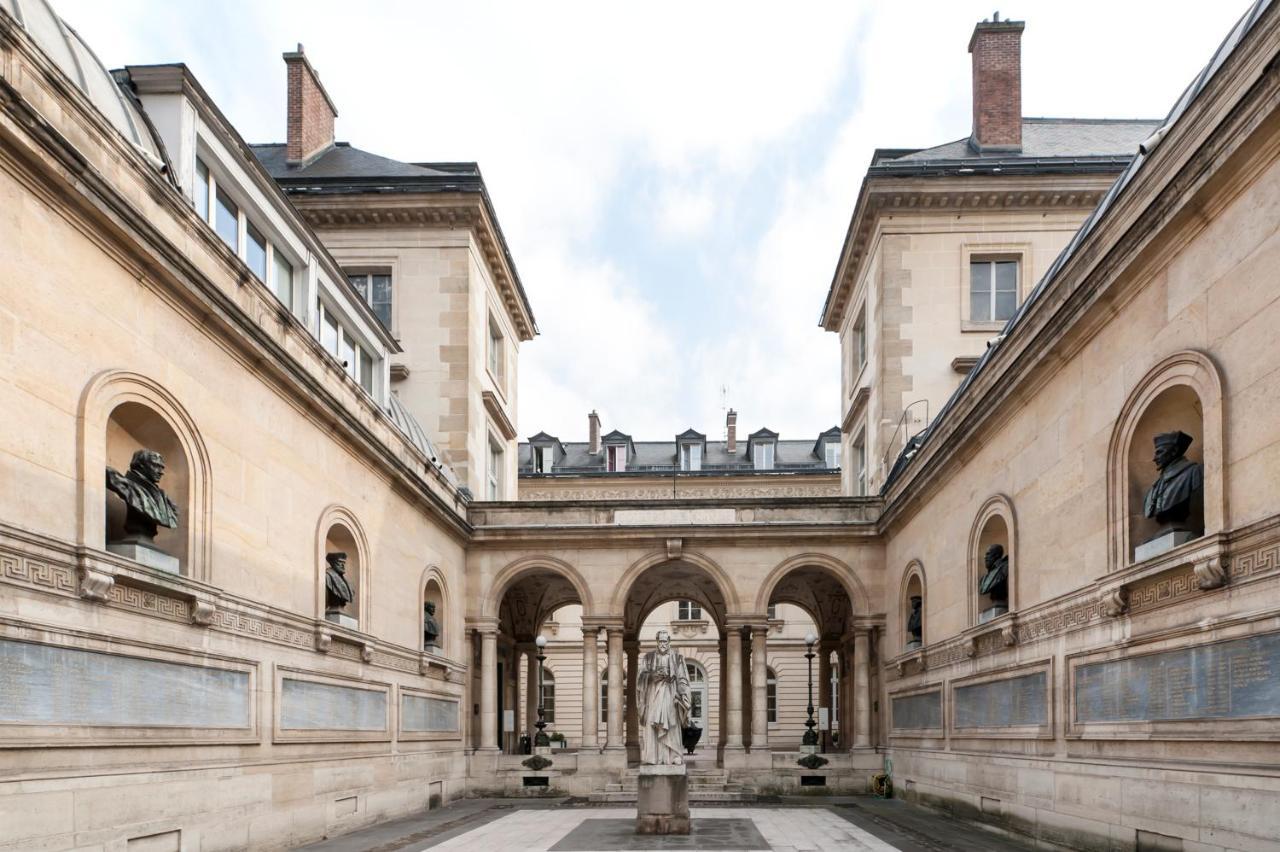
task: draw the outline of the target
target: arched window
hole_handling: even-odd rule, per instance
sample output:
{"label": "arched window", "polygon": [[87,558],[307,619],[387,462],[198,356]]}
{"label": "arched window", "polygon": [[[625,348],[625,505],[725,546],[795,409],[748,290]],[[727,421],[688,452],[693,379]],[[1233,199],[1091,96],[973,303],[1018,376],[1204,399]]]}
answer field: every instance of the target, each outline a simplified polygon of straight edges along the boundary
{"label": "arched window", "polygon": [[1017,542],[1015,518],[1012,503],[1003,495],[994,495],[987,500],[980,509],[971,532],[969,546],[969,587],[968,591],[970,624],[980,624],[999,617],[1016,608],[1017,574]]}
{"label": "arched window", "polygon": [[776,723],[778,718],[777,713],[777,677],[775,672],[770,666],[767,670],[766,692],[767,718],[768,723]]}
{"label": "arched window", "polygon": [[699,663],[686,661],[686,668],[690,684],[690,722],[702,728],[706,728],[707,680],[705,671]]}
{"label": "arched window", "polygon": [[549,724],[555,722],[555,677],[551,671],[544,668],[542,675],[541,696],[542,707],[544,712],[544,720]]}

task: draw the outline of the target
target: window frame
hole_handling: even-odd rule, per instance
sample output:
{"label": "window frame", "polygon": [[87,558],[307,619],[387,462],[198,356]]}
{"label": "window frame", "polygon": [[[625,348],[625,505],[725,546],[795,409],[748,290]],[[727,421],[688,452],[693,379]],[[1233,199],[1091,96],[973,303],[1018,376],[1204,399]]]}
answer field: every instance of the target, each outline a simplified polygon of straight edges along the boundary
{"label": "window frame", "polygon": [[852,473],[852,496],[867,496],[869,483],[868,466],[867,461],[868,457],[866,443],[866,428],[864,424],[854,434],[850,442],[851,450],[850,454],[854,459],[854,465],[851,469]]}
{"label": "window frame", "polygon": [[766,667],[766,706],[767,724],[772,724],[776,725],[778,721],[778,700],[777,689],[778,681],[776,671],[771,667]]}
{"label": "window frame", "polygon": [[[1015,314],[1023,302],[1029,274],[1028,264],[1032,254],[1032,246],[1028,243],[984,243],[963,245],[961,251],[959,302],[961,332],[997,332],[1002,331],[1008,320],[973,320],[971,309],[972,295],[972,263],[995,263],[1013,261],[1016,265],[1013,314]],[[995,282],[993,277],[990,304],[994,315]]]}
{"label": "window frame", "polygon": [[[339,314],[327,305],[324,298],[318,294],[316,298],[315,339],[323,351],[336,362],[338,367],[370,396],[374,397],[377,384],[374,369],[379,360],[360,338],[349,330]],[[330,327],[335,331],[334,349],[329,349],[325,342],[325,331]],[[349,345],[352,356],[349,361],[343,359],[344,345]]]}
{"label": "window frame", "polygon": [[548,474],[553,471],[554,463],[554,446],[548,445],[536,445],[532,448],[534,453],[533,461],[534,473],[543,474]]}
{"label": "window frame", "polygon": [[550,725],[555,722],[555,675],[544,666],[540,672],[539,698],[543,711],[543,720]]}
{"label": "window frame", "polygon": [[506,371],[506,335],[492,311],[487,316],[485,366],[495,386],[505,391]]}
{"label": "window frame", "polygon": [[486,499],[497,502],[503,500],[503,479],[501,469],[505,452],[504,446],[490,432],[488,440],[485,475]]}
{"label": "window frame", "polygon": [[688,442],[680,444],[680,467],[683,472],[696,472],[702,470],[702,444],[693,442]]}
{"label": "window frame", "polygon": [[[352,288],[379,321],[383,323],[384,327],[395,336],[396,318],[396,276],[394,267],[373,264],[362,264],[348,267],[343,265],[342,270]],[[387,317],[384,321],[373,298],[374,292],[374,278],[385,276],[388,280]],[[352,279],[365,278],[363,288]]]}
{"label": "window frame", "polygon": [[[755,442],[752,448],[752,461],[753,469],[760,470],[772,470],[776,469],[776,442],[772,440]],[[761,465],[761,455],[765,456],[764,460],[765,464]]]}
{"label": "window frame", "polygon": [[610,444],[605,446],[606,464],[606,472],[614,472],[619,473],[626,472],[626,464],[627,448],[626,444],[620,443]]}
{"label": "window frame", "polygon": [[703,612],[701,606],[698,602],[686,599],[681,599],[677,601],[677,621],[698,621],[703,619]]}

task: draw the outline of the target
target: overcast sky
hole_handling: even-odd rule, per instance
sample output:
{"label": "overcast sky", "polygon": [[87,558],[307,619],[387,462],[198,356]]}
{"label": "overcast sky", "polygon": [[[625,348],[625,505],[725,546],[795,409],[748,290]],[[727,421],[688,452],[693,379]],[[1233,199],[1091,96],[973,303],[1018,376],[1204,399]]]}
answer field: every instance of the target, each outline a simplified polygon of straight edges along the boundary
{"label": "overcast sky", "polygon": [[[617,427],[639,439],[667,439],[691,425],[717,439],[723,431],[723,400],[739,411],[740,434],[767,425],[787,437],[811,437],[839,420],[839,342],[816,325],[860,182],[874,147],[926,147],[969,135],[970,75],[967,45],[974,23],[993,13],[992,1],[753,3],[360,2],[52,0],[107,65],[185,62],[245,138],[252,142],[285,140],[285,68],[280,54],[301,41],[338,107],[337,138],[375,153],[408,161],[478,160],[542,333],[520,350],[520,436],[545,430],[566,440],[585,440],[587,411],[598,408],[607,430]],[[1027,116],[1163,117],[1247,5],[1243,0],[1210,3],[1024,0],[1000,15],[1023,20],[1023,112]]]}

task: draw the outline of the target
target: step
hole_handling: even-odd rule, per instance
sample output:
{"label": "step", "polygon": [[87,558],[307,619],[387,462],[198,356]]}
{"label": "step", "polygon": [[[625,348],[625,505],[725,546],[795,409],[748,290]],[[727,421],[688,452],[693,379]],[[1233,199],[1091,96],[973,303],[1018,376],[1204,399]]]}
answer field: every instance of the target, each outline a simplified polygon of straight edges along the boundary
{"label": "step", "polygon": [[[690,790],[689,797],[690,803],[756,802],[757,794],[753,791],[742,790],[732,791],[698,791]],[[592,793],[589,797],[590,802],[597,803],[634,804],[639,796],[635,790],[629,791],[608,791]]]}

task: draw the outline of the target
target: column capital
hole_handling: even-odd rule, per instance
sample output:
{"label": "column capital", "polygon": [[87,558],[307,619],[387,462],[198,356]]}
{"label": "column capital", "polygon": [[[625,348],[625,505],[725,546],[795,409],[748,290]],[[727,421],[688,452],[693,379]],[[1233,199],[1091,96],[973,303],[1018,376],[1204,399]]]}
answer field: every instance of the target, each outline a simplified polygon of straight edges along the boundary
{"label": "column capital", "polygon": [[766,614],[740,614],[742,615],[727,616],[725,620],[725,625],[728,630],[741,630],[745,628],[755,629],[758,625],[767,628],[768,624],[768,620]]}
{"label": "column capital", "polygon": [[495,634],[499,632],[500,624],[498,617],[468,617],[465,621],[465,629],[480,633],[491,633]]}
{"label": "column capital", "polygon": [[622,618],[617,616],[583,616],[581,619],[582,628],[584,631],[591,630],[598,630],[603,629],[609,631],[617,630],[622,631],[624,626],[624,622]]}

